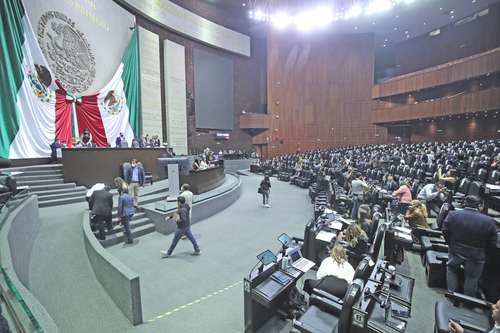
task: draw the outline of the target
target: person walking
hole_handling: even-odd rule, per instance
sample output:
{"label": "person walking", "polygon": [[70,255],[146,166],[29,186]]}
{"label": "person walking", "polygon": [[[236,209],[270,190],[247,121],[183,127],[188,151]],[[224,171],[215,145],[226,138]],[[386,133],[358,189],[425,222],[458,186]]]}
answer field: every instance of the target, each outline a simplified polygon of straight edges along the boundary
{"label": "person walking", "polygon": [[98,239],[105,240],[105,225],[108,233],[113,229],[112,220],[113,199],[111,194],[106,187],[103,187],[98,190],[94,190],[91,195],[88,202],[93,218],[94,223],[97,225],[99,232]]}
{"label": "person walking", "polygon": [[269,199],[271,185],[270,181],[269,176],[265,176],[263,180],[261,181],[258,192],[259,193],[262,195],[263,202],[263,206],[267,208],[270,208]]}
{"label": "person walking", "polygon": [[173,239],[171,245],[167,251],[160,251],[163,258],[167,258],[171,256],[178,242],[184,234],[191,242],[193,246],[194,250],[193,255],[200,255],[201,251],[190,229],[190,211],[189,207],[186,203],[186,199],[182,196],[177,197],[177,213],[173,215],[175,220],[177,224],[177,229]]}
{"label": "person walking", "polygon": [[121,195],[118,200],[118,216],[119,216],[124,229],[124,234],[126,239],[125,244],[133,244],[133,239],[130,228],[130,222],[132,218],[135,213],[134,205],[134,201],[132,197],[128,192],[128,188],[124,188]]}
{"label": "person walking", "polygon": [[[193,201],[194,195],[190,190],[190,185],[188,184],[183,184],[181,187],[181,191],[180,196],[184,197],[186,201],[186,203],[189,207],[189,215],[190,221],[192,221]],[[182,237],[183,240],[187,239],[187,237],[188,236],[184,235]]]}

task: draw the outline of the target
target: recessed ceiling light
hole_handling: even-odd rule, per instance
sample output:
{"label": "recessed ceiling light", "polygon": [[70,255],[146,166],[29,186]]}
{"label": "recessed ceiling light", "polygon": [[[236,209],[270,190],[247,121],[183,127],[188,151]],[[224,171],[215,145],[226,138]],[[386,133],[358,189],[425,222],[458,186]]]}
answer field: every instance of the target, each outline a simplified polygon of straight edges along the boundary
{"label": "recessed ceiling light", "polygon": [[451,9],[450,14],[454,14],[454,11],[452,10]]}
{"label": "recessed ceiling light", "polygon": [[395,26],[393,30],[396,31],[399,29],[396,27]]}
{"label": "recessed ceiling light", "polygon": [[246,3],[242,3],[242,6],[245,7],[246,5]]}
{"label": "recessed ceiling light", "polygon": [[354,30],[358,30],[358,27],[356,26],[355,25]]}
{"label": "recessed ceiling light", "polygon": [[384,44],[383,43],[383,47],[386,47],[388,45]]}
{"label": "recessed ceiling light", "polygon": [[454,19],[456,17],[453,15],[449,18]]}
{"label": "recessed ceiling light", "polygon": [[425,22],[423,22],[424,27],[426,25],[428,24]]}
{"label": "recessed ceiling light", "polygon": [[441,11],[444,9],[441,7],[438,9]]}
{"label": "recessed ceiling light", "polygon": [[406,29],[405,34],[408,34],[410,32],[407,30]]}
{"label": "recessed ceiling light", "polygon": [[388,40],[388,38],[385,38],[384,41],[387,42]]}

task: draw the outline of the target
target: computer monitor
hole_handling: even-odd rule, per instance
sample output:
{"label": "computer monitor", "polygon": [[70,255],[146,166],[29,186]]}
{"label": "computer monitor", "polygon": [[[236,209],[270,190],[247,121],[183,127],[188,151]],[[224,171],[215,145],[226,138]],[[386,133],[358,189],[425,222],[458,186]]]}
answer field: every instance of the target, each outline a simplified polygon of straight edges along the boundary
{"label": "computer monitor", "polygon": [[287,234],[283,233],[277,238],[279,242],[280,242],[284,245],[283,246],[287,247],[291,244],[292,240]]}
{"label": "computer monitor", "polygon": [[274,262],[277,262],[277,257],[269,250],[267,250],[256,256],[263,265],[267,265]]}

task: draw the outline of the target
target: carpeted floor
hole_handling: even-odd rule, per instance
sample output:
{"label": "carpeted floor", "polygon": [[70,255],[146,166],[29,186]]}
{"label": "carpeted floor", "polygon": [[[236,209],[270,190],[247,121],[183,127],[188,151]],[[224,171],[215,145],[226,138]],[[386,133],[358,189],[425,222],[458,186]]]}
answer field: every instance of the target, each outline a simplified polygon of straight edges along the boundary
{"label": "carpeted floor", "polygon": [[41,223],[40,232],[35,242],[30,267],[30,286],[33,293],[44,306],[55,321],[61,332],[70,332],[75,333],[82,332],[121,332],[132,327],[128,320],[115,305],[97,280],[90,265],[84,246],[82,226],[82,214],[87,206],[87,202],[56,207],[40,208]]}
{"label": "carpeted floor", "polygon": [[238,201],[223,211],[193,226],[192,230],[202,249],[202,255],[198,257],[191,256],[192,246],[188,240],[180,241],[172,258],[162,259],[159,252],[169,246],[173,235],[166,236],[154,233],[141,238],[138,244],[132,247],[114,246],[107,249],[140,275],[144,318],[147,323],[140,328],[153,332],[165,330],[169,332],[243,332],[243,287],[241,283],[243,278],[257,262],[256,255],[266,249],[278,250],[280,244],[276,239],[282,232],[302,237],[305,224],[312,214],[312,207],[308,200],[307,191],[273,179],[271,195],[271,208],[263,208],[257,190],[261,177],[249,176],[242,178],[242,195]]}
{"label": "carpeted floor", "polygon": [[[276,251],[279,247],[277,236],[284,231],[291,236],[302,236],[305,224],[312,215],[312,209],[306,190],[272,179],[271,208],[263,208],[256,188],[263,177],[252,175],[242,178],[242,197],[223,211],[193,226],[192,230],[202,249],[202,255],[198,257],[191,256],[192,246],[188,240],[180,241],[172,258],[161,259],[159,251],[168,248],[173,236],[154,233],[141,237],[138,244],[128,247],[117,245],[107,249],[140,275],[144,323],[134,328],[112,302],[96,279],[86,256],[81,227],[81,216],[86,204],[75,204],[62,207],[41,209],[42,226],[40,234],[36,241],[30,271],[32,289],[35,295],[47,309],[63,332],[135,332],[224,333],[243,332],[243,300],[242,279],[256,263],[256,255],[267,248]],[[433,332],[434,302],[442,297],[441,293],[427,288],[425,281],[425,273],[418,254],[407,253],[402,270],[416,279],[411,319],[407,328],[408,333],[428,333]],[[269,328],[268,332],[285,332],[287,325],[280,324]]]}

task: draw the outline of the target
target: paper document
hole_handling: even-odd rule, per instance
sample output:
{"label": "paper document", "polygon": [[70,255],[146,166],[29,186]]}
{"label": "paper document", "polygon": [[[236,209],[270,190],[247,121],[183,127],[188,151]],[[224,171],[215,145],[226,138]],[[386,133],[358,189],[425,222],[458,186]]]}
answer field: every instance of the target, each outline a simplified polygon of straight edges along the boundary
{"label": "paper document", "polygon": [[332,221],[330,222],[329,223],[329,228],[341,231],[343,226],[343,223],[339,221]]}
{"label": "paper document", "polygon": [[335,233],[329,232],[322,230],[316,235],[316,239],[319,240],[326,242],[331,242],[331,241],[336,235]]}

